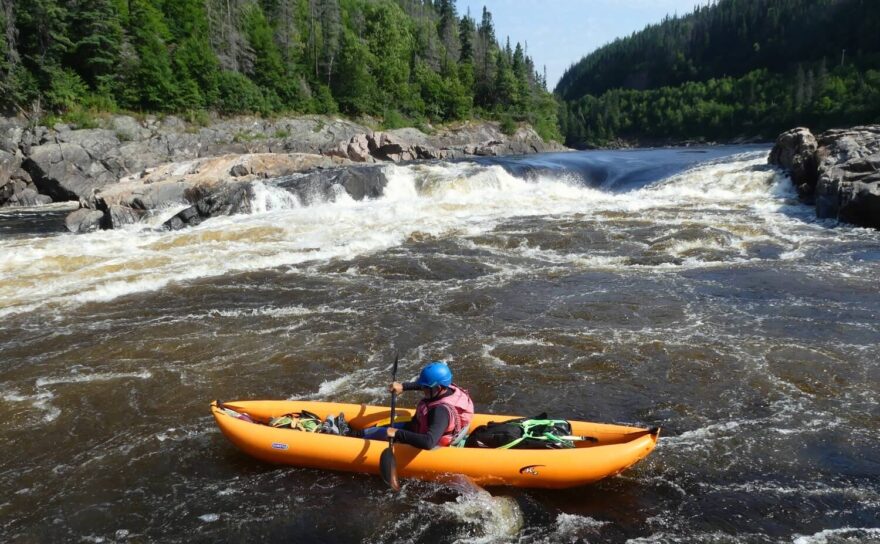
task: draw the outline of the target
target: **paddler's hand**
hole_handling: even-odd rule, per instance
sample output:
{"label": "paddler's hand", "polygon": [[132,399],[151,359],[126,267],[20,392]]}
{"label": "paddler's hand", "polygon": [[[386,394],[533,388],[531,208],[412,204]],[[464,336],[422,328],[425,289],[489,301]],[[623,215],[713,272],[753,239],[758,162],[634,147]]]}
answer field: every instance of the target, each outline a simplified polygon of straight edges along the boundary
{"label": "paddler's hand", "polygon": [[389,392],[400,394],[403,392],[403,385],[399,382],[393,382],[389,387]]}
{"label": "paddler's hand", "polygon": [[393,427],[389,427],[387,430],[387,438],[390,438],[388,439],[394,438],[398,429],[397,429]]}

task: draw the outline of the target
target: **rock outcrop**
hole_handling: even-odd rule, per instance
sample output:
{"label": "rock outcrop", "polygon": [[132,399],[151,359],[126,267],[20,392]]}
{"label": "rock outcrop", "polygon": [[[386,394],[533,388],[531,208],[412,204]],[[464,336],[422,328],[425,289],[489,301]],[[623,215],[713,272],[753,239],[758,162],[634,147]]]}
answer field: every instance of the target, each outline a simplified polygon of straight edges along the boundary
{"label": "rock outcrop", "polygon": [[[341,162],[371,163],[531,153],[566,149],[554,142],[546,143],[531,128],[522,128],[510,137],[502,133],[497,123],[466,123],[429,134],[410,128],[379,132],[350,121],[319,116],[269,120],[252,117],[213,120],[208,127],[188,124],[176,117],[136,119],[129,116],[115,116],[102,120],[100,128],[75,130],[64,124],[30,127],[18,119],[0,119],[0,206],[34,205],[71,199],[94,211],[102,211],[101,228],[111,228],[138,220],[170,204],[190,203],[199,214],[181,212],[180,222],[191,224],[226,208],[199,202],[206,198],[219,198],[216,182],[231,185],[226,195],[238,202],[247,202],[233,186],[244,186],[251,180],[337,165]],[[337,183],[342,183],[353,196],[370,193],[372,185],[353,181],[361,174],[334,174]],[[68,224],[72,231],[93,229],[95,216],[78,215]],[[224,165],[220,173],[203,161],[209,157]],[[299,154],[324,157],[325,161],[291,159]],[[210,183],[205,179],[209,172],[216,176]],[[211,196],[199,192],[209,189]],[[270,154],[281,158],[270,160]],[[234,162],[230,156],[242,158]]]}
{"label": "rock outcrop", "polygon": [[131,176],[96,191],[82,202],[86,207],[103,215],[101,225],[105,228],[117,228],[173,208],[184,208],[163,224],[165,228],[175,229],[197,224],[208,217],[250,212],[253,195],[253,182],[261,179],[282,177],[318,169],[326,169],[352,164],[344,159],[302,153],[266,154],[240,155],[233,154],[168,164],[150,170],[138,176]]}
{"label": "rock outcrop", "polygon": [[416,129],[408,128],[382,132],[369,132],[355,135],[350,139],[324,151],[325,154],[346,158],[355,162],[433,160],[454,159],[469,156],[498,156],[516,154],[525,154],[564,150],[565,148],[553,142],[546,143],[531,128],[520,128],[510,137],[504,135],[496,125],[489,123],[475,125],[467,124],[429,136]]}
{"label": "rock outcrop", "polygon": [[26,125],[15,119],[0,119],[0,207],[7,206],[31,206],[50,203],[52,199],[48,195],[40,194],[38,187],[34,184],[30,174],[22,168],[24,157],[21,148],[26,130]]}
{"label": "rock outcrop", "polygon": [[880,124],[827,131],[815,138],[806,128],[799,128],[780,134],[768,160],[772,164],[782,167],[789,172],[801,198],[806,202],[815,204],[817,218],[832,218],[862,226],[880,229]]}
{"label": "rock outcrop", "polygon": [[812,201],[818,176],[816,151],[818,147],[816,139],[808,128],[800,127],[784,132],[778,137],[769,157],[768,162],[782,167],[788,171],[800,197],[806,201]]}

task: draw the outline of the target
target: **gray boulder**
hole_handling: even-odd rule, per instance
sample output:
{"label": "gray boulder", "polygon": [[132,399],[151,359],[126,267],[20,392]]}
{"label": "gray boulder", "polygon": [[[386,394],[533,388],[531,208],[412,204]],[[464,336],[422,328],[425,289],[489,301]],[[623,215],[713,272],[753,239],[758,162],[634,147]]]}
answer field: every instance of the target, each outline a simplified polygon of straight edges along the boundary
{"label": "gray boulder", "polygon": [[101,227],[104,216],[102,212],[85,208],[81,208],[68,215],[65,220],[65,225],[70,232],[79,233],[91,232],[97,230]]}
{"label": "gray boulder", "polygon": [[862,226],[880,228],[880,125],[873,125],[841,130],[831,130],[821,134],[818,140],[820,148],[816,155],[819,161],[816,195],[817,217],[835,218]]}
{"label": "gray boulder", "polygon": [[52,199],[47,195],[40,195],[29,174],[21,168],[22,162],[21,153],[17,150],[13,153],[0,150],[0,207],[17,206],[33,206],[51,203]]}
{"label": "gray boulder", "polygon": [[801,198],[808,202],[812,200],[818,178],[817,160],[816,153],[818,146],[816,139],[808,128],[798,127],[782,133],[777,139],[768,159],[769,163],[780,167],[789,172],[792,180]]}
{"label": "gray boulder", "polygon": [[145,139],[150,136],[150,131],[144,127],[135,119],[129,116],[115,116],[111,118],[109,125],[110,130],[113,130],[116,136],[119,141],[131,141]]}
{"label": "gray boulder", "polygon": [[186,190],[186,201],[195,202],[195,209],[201,218],[229,215],[240,213],[246,213],[251,211],[251,202],[253,198],[253,191],[251,182],[233,182],[209,187],[197,186]]}
{"label": "gray boulder", "polygon": [[370,139],[370,144],[371,154],[375,157],[381,160],[397,162],[415,159],[415,153],[413,149],[413,143],[394,133],[378,132],[380,133],[374,133]]}
{"label": "gray boulder", "polygon": [[13,206],[36,206],[48,204],[52,202],[51,198],[46,195],[39,194],[36,189],[31,186],[28,186],[12,195],[7,204]]}
{"label": "gray boulder", "polygon": [[794,129],[780,135],[767,161],[783,168],[790,172],[800,196],[815,202],[817,218],[832,218],[862,226],[880,228],[880,125],[828,130],[815,139],[807,129],[802,128]]}
{"label": "gray boulder", "polygon": [[16,154],[4,150],[0,150],[0,183],[4,183],[10,179],[13,173],[17,171],[21,165],[21,158]]}
{"label": "gray boulder", "polygon": [[374,160],[371,154],[368,134],[359,134],[352,137],[346,147],[346,157],[355,162],[371,162]]}
{"label": "gray boulder", "polygon": [[279,182],[278,186],[296,195],[300,202],[307,204],[326,200],[333,197],[336,186],[342,187],[354,200],[361,200],[365,198],[375,198],[381,196],[387,181],[383,173],[383,169],[377,165],[326,169],[313,171],[300,176],[295,176]]}
{"label": "gray boulder", "polygon": [[104,156],[111,150],[118,147],[120,142],[114,131],[106,129],[84,129],[80,130],[76,130],[56,131],[56,141],[59,143],[66,143],[75,144],[80,147],[88,153],[90,157],[96,158],[100,158]]}
{"label": "gray boulder", "polygon": [[232,166],[229,172],[231,176],[236,177],[240,177],[249,175],[251,173],[249,168],[244,164],[239,163]]}
{"label": "gray boulder", "polygon": [[118,178],[106,169],[102,163],[94,160],[80,145],[73,143],[60,143],[58,144],[45,144],[32,148],[30,156],[24,161],[24,167],[33,179],[34,183],[41,193],[51,196],[54,201],[88,199],[94,190],[114,181]]}
{"label": "gray boulder", "polygon": [[186,227],[197,225],[203,221],[203,217],[199,213],[197,206],[191,206],[178,213],[170,219],[163,223],[163,228],[167,230],[179,230]]}
{"label": "gray boulder", "polygon": [[15,188],[14,184],[11,180],[7,178],[6,180],[0,179],[0,207],[5,206],[10,199],[15,193]]}
{"label": "gray boulder", "polygon": [[22,141],[25,132],[26,126],[24,122],[16,118],[0,118],[0,151],[3,151],[14,154]]}

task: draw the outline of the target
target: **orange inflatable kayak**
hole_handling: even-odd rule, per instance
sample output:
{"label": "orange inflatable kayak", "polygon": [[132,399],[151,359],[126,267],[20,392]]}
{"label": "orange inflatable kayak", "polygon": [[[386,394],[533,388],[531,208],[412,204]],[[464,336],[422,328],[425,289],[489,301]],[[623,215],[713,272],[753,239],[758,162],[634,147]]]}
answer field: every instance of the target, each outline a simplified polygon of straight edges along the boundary
{"label": "orange inflatable kayak", "polygon": [[[481,486],[506,485],[522,487],[563,488],[585,485],[619,473],[648,455],[656,446],[659,430],[598,423],[570,421],[573,435],[594,437],[597,441],[578,441],[573,449],[497,449],[444,447],[425,451],[405,444],[395,444],[394,451],[398,476],[441,481],[452,475],[465,475]],[[271,418],[306,410],[323,418],[343,412],[351,428],[358,429],[389,422],[389,407],[310,401],[236,401],[223,403],[223,407],[248,415],[254,422],[238,419],[221,410],[214,401],[211,405],[212,413],[222,433],[240,450],[258,459],[271,463],[335,470],[380,474],[380,454],[388,447],[388,442],[328,434],[312,433],[264,425]],[[475,414],[471,428],[493,421],[504,421],[518,416]],[[413,417],[414,409],[396,408],[399,421]]]}

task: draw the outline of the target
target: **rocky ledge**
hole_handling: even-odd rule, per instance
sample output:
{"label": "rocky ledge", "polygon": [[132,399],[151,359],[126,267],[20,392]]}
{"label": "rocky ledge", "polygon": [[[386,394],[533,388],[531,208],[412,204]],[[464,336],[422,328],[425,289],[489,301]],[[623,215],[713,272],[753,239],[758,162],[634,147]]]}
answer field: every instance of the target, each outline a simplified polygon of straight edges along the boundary
{"label": "rocky ledge", "polygon": [[[509,136],[502,133],[497,123],[466,123],[427,134],[411,128],[379,132],[347,120],[316,116],[270,120],[248,117],[214,121],[207,126],[191,125],[175,117],[136,119],[129,116],[112,116],[101,121],[101,127],[76,130],[64,125],[30,127],[21,119],[0,119],[0,206],[30,206],[68,200],[79,201],[84,208],[73,213],[66,224],[74,232],[103,228],[114,228],[171,205],[191,205],[198,213],[187,211],[188,225],[207,216],[240,211],[247,201],[240,192],[251,180],[355,164],[533,153],[566,149],[555,142],[544,142],[530,127],[522,127]],[[349,179],[345,188],[356,198],[370,192]],[[323,174],[321,184],[332,178],[341,184],[340,177],[356,178],[359,174]],[[205,199],[221,200],[220,192],[238,202],[209,206]],[[369,184],[380,183],[379,177],[371,173]],[[179,226],[179,220],[167,226]]]}
{"label": "rocky ledge", "polygon": [[[261,153],[240,155],[234,154],[167,164],[151,169],[141,175],[128,178],[94,191],[90,197],[82,201],[82,208],[70,214],[66,220],[66,227],[73,232],[87,232],[99,229],[117,228],[168,212],[178,210],[175,214],[160,224],[162,228],[174,230],[195,225],[208,217],[253,211],[255,192],[254,182],[266,178],[283,178],[297,173],[313,171],[312,175],[304,175],[298,177],[316,177],[318,172],[338,170],[352,162],[345,159],[300,153],[280,154]],[[342,186],[358,199],[378,192],[349,184]],[[305,196],[298,195],[302,203]]]}
{"label": "rocky ledge", "polygon": [[816,137],[807,128],[799,127],[783,133],[778,137],[767,161],[784,169],[789,173],[801,199],[805,202],[815,205],[817,218],[832,218],[862,226],[880,229],[880,124],[850,128],[829,130]]}

